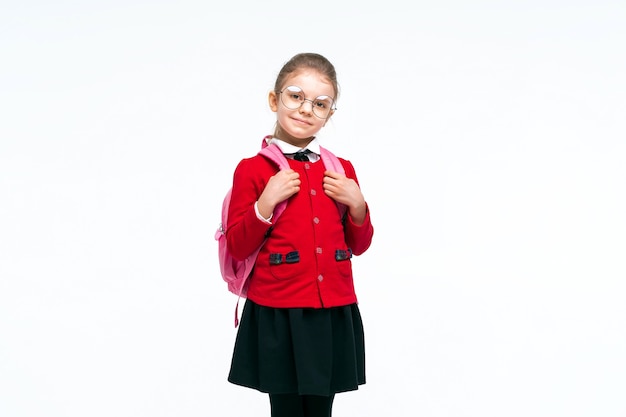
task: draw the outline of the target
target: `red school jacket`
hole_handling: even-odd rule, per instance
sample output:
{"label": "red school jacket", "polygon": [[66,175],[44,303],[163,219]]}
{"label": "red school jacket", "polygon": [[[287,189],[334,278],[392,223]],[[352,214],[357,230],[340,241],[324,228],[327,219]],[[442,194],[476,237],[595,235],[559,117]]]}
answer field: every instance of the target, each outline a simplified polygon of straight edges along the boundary
{"label": "red school jacket", "polygon": [[[303,307],[324,308],[347,305],[357,302],[352,276],[351,255],[360,255],[369,248],[374,233],[368,209],[365,221],[358,227],[347,214],[343,225],[336,203],[324,193],[322,184],[325,168],[321,160],[314,163],[289,160],[290,167],[300,174],[301,185],[300,191],[289,199],[286,209],[272,226],[262,221],[256,215],[254,206],[270,177],[278,171],[273,163],[261,155],[241,160],[235,170],[228,217],[230,225],[226,233],[228,247],[235,258],[244,259],[258,247],[269,233],[268,239],[260,251],[249,282],[247,298],[261,305],[277,308],[290,308]],[[347,177],[351,178],[358,182],[354,168],[348,160],[340,158]]]}

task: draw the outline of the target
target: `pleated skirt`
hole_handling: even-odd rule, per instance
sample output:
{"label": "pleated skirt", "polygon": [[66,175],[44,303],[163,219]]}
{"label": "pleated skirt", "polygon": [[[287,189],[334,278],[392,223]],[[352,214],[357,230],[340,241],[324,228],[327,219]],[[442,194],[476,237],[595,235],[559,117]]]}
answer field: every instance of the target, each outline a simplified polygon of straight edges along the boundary
{"label": "pleated skirt", "polygon": [[358,389],[359,385],[365,384],[365,357],[363,324],[357,304],[324,309],[302,308],[289,309],[264,307],[246,299],[236,338],[228,380],[232,383],[272,394],[328,395]]}

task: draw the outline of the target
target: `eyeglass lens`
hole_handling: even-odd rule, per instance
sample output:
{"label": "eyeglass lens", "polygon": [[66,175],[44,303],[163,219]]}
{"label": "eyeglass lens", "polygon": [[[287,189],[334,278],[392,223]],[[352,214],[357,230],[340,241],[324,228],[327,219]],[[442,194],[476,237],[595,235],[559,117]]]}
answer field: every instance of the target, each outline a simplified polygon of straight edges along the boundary
{"label": "eyeglass lens", "polygon": [[303,90],[296,86],[289,86],[282,90],[280,95],[282,103],[288,108],[294,110],[302,106],[305,101],[309,101],[311,104],[313,112],[318,118],[327,118],[333,108],[334,100],[329,96],[320,96],[312,100],[306,99]]}

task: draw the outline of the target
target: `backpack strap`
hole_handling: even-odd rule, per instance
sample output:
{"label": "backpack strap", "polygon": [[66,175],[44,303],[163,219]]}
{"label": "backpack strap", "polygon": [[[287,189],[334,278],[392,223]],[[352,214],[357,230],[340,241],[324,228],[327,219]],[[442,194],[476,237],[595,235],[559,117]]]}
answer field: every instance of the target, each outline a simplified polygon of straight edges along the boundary
{"label": "backpack strap", "polygon": [[[277,165],[279,169],[284,169],[289,168],[289,163],[278,146],[268,143],[272,136],[267,136],[263,138],[261,149],[258,153],[272,161]],[[244,269],[244,278],[241,287],[239,288],[237,301],[234,313],[234,321],[235,327],[238,327],[239,321],[239,316],[238,309],[241,298],[246,296],[247,290],[247,280],[251,272],[258,254],[260,251],[263,244],[261,244],[247,259],[242,266]],[[276,206],[273,213],[273,221],[275,221],[282,213],[286,207],[288,201],[283,201]],[[219,234],[223,234],[225,232],[220,228],[216,234],[216,239],[218,239]],[[231,190],[229,190],[227,197],[229,199]]]}
{"label": "backpack strap", "polygon": [[345,176],[345,171],[343,166],[337,157],[330,151],[325,148],[320,146],[320,156],[323,162],[325,167],[329,170],[337,172]]}
{"label": "backpack strap", "polygon": [[[345,170],[341,162],[336,155],[335,156],[332,152],[325,148],[320,146],[320,156],[324,165],[326,169],[332,171],[345,175]],[[337,202],[337,206],[343,223],[344,219],[347,212],[347,206],[341,203]]]}
{"label": "backpack strap", "polygon": [[260,155],[262,155],[271,160],[281,169],[289,169],[289,164],[286,158],[278,146],[274,144],[270,144],[264,146],[259,152]]}
{"label": "backpack strap", "polygon": [[[263,141],[264,145],[263,147],[259,152],[259,154],[264,156],[273,161],[277,165],[280,170],[285,169],[289,169],[289,164],[286,158],[278,146],[274,144],[268,144],[266,140],[267,136]],[[273,214],[273,221],[275,221],[282,213],[285,209],[287,204],[287,200],[284,200],[275,207]]]}

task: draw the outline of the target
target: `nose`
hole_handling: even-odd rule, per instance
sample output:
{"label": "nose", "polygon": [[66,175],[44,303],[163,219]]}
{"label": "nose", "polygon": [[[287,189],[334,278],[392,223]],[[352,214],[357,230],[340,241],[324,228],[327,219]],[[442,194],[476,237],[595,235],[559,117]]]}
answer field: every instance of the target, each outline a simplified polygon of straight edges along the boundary
{"label": "nose", "polygon": [[313,101],[306,99],[304,99],[304,100],[301,104],[299,109],[301,113],[305,113],[309,114],[312,112],[313,108]]}

